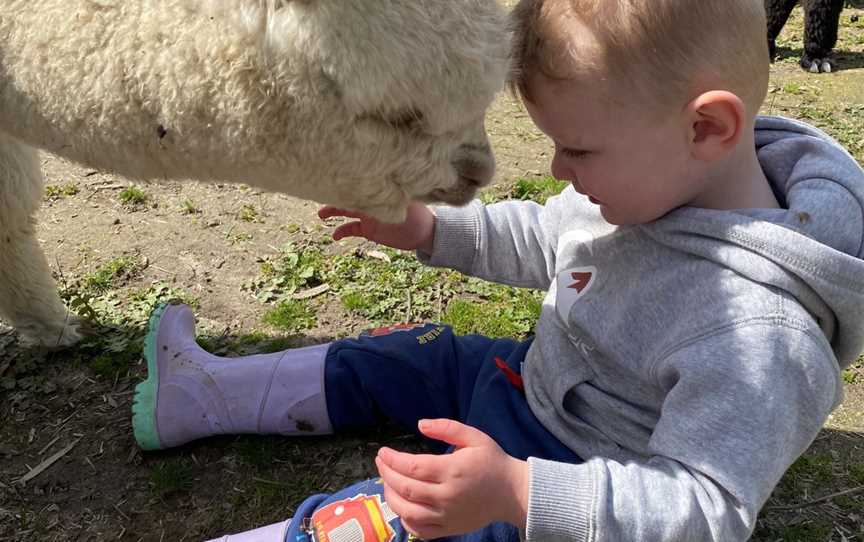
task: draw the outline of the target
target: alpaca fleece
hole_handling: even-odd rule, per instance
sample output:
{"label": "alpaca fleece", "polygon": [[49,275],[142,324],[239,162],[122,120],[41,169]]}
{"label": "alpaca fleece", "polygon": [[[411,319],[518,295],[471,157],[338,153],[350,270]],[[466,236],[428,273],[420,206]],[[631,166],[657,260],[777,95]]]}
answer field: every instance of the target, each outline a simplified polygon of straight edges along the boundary
{"label": "alpaca fleece", "polygon": [[43,149],[88,166],[138,179],[191,179],[247,183],[261,188],[369,213],[388,222],[401,220],[410,199],[465,204],[492,178],[494,162],[483,124],[485,112],[507,76],[509,46],[506,15],[495,0],[457,0],[419,3],[415,0],[295,0],[289,1],[229,0],[4,0],[0,6],[0,291],[0,314],[26,337],[51,346],[71,344],[79,338],[77,319],[68,315],[58,296],[46,260],[35,238],[31,218],[41,200],[42,180],[36,149]]}

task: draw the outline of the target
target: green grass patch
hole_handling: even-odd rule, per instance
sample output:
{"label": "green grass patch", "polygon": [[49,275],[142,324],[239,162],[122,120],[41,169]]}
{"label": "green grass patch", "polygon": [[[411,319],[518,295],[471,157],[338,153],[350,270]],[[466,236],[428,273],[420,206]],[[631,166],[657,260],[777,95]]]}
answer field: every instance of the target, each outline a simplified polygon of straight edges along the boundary
{"label": "green grass patch", "polygon": [[293,502],[296,496],[291,484],[261,479],[255,479],[251,500],[255,509],[266,510],[270,510],[284,508],[287,503]]}
{"label": "green grass patch", "polygon": [[98,267],[96,270],[84,277],[83,281],[83,285],[86,290],[96,294],[103,293],[117,286],[121,282],[133,278],[141,269],[142,265],[140,260],[136,257],[122,256],[113,259]]}
{"label": "green grass patch", "polygon": [[97,326],[95,332],[67,352],[71,361],[87,366],[98,375],[107,378],[112,378],[129,370],[142,356],[143,341],[150,315],[156,306],[173,299],[178,299],[194,307],[198,304],[196,299],[185,292],[161,283],[139,288],[106,290],[85,286],[87,276],[70,284],[63,284],[60,290],[61,297],[72,311],[91,320]]}
{"label": "green grass patch", "polygon": [[259,213],[253,205],[248,204],[244,204],[241,208],[237,215],[238,219],[245,222],[256,222],[260,221]]}
{"label": "green grass patch", "polygon": [[257,470],[268,470],[274,467],[281,454],[282,450],[279,440],[272,437],[262,436],[244,436],[236,441],[232,446],[232,450],[243,464],[254,468]]}
{"label": "green grass patch", "polygon": [[133,206],[142,205],[148,201],[149,197],[140,187],[133,185],[122,190],[118,196],[121,202],[126,205]]}
{"label": "green grass patch", "polygon": [[96,355],[88,361],[88,366],[97,374],[105,378],[113,378],[118,374],[124,374],[143,356],[143,338],[141,342],[124,341],[122,348],[119,352],[108,352]]}
{"label": "green grass patch", "polygon": [[290,294],[325,284],[330,288],[324,298],[337,297],[345,310],[368,321],[373,326],[402,322],[433,321],[450,323],[461,333],[483,333],[493,336],[524,337],[530,332],[539,314],[542,292],[508,287],[466,277],[455,271],[428,267],[417,260],[413,253],[380,247],[382,256],[373,257],[361,251],[326,258],[319,246],[309,245],[302,247],[287,245],[279,255],[262,262],[260,277],[243,287],[261,301],[276,304],[265,316],[264,322],[280,330],[293,333],[314,326],[314,308],[318,298],[307,300],[294,300]]}
{"label": "green grass patch", "polygon": [[789,526],[781,528],[774,533],[772,540],[786,542],[819,542],[828,540],[833,531],[832,525],[826,521],[818,521]]}
{"label": "green grass patch", "polygon": [[214,355],[230,357],[240,355],[246,355],[254,353],[268,353],[281,351],[296,347],[295,340],[290,336],[272,336],[263,331],[255,331],[235,337],[227,336],[198,335],[195,340],[201,348]]}
{"label": "green grass patch", "polygon": [[482,298],[457,298],[450,301],[441,321],[452,326],[457,334],[480,334],[493,337],[523,338],[531,332],[540,314],[542,293],[534,290],[521,289],[484,283],[471,278],[486,292]]}
{"label": "green grass patch", "polygon": [[382,252],[388,256],[390,262],[358,254],[347,254],[338,256],[333,259],[326,279],[331,285],[346,309],[368,319],[375,325],[404,321],[433,320],[440,319],[440,313],[453,293],[452,288],[458,287],[460,280],[458,273],[428,267],[419,262],[412,253],[403,252],[387,249]]}
{"label": "green grass patch", "polygon": [[820,487],[828,485],[835,477],[833,471],[834,460],[829,454],[823,454],[809,453],[802,456],[787,470],[778,487],[778,493],[781,497],[794,499],[808,491],[812,493]]}
{"label": "green grass patch", "polygon": [[856,104],[841,107],[837,109],[819,105],[807,105],[798,110],[798,118],[807,121],[824,130],[848,150],[860,163],[864,162],[864,105]]}
{"label": "green grass patch", "polygon": [[162,461],[154,465],[150,473],[149,482],[150,487],[153,494],[161,498],[169,496],[176,493],[188,491],[192,487],[194,480],[193,468],[188,461],[182,458]]}
{"label": "green grass patch", "polygon": [[291,333],[296,333],[314,327],[316,323],[316,319],[315,312],[310,308],[305,300],[284,299],[277,304],[274,308],[265,313],[262,319],[263,322],[281,331]]}
{"label": "green grass patch", "polygon": [[523,178],[517,179],[512,189],[511,194],[514,199],[534,201],[543,205],[549,197],[559,194],[569,183],[566,181],[560,181],[550,176],[531,179]]}
{"label": "green grass patch", "polygon": [[191,215],[200,213],[201,211],[197,204],[193,200],[189,199],[185,199],[181,205],[181,213]]}
{"label": "green grass patch", "polygon": [[846,384],[855,384],[864,381],[864,356],[862,356],[853,364],[842,372],[842,378]]}
{"label": "green grass patch", "polygon": [[45,186],[45,198],[51,200],[61,199],[62,198],[75,195],[79,193],[79,189],[75,183],[71,182],[57,185],[49,185]]}
{"label": "green grass patch", "polygon": [[[864,463],[858,463],[849,466],[849,475],[850,479],[854,485],[864,485]],[[859,458],[860,461],[864,461],[864,458]]]}
{"label": "green grass patch", "polygon": [[322,284],[325,280],[326,268],[324,255],[321,248],[311,243],[299,245],[290,243],[282,248],[278,256],[266,260],[260,264],[260,276],[249,283],[243,285],[242,289],[251,292],[256,299],[265,303],[279,300],[294,293],[299,289],[311,288]]}

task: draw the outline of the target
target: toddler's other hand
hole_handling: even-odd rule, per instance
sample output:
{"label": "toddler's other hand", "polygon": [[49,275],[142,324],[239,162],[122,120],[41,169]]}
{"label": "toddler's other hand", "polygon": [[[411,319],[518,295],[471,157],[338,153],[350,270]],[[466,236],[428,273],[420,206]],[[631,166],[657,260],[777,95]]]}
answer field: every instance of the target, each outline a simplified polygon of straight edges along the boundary
{"label": "toddler's other hand", "polygon": [[504,521],[524,529],[527,518],[528,492],[528,463],[507,455],[494,440],[481,431],[453,420],[421,420],[419,427],[423,435],[457,446],[452,453],[443,455],[409,454],[386,448],[379,450],[376,463],[384,488],[385,499],[408,531],[424,540],[467,533],[497,521]]}
{"label": "toddler's other hand", "polygon": [[407,216],[404,222],[397,224],[384,223],[366,214],[337,208],[330,206],[324,206],[318,212],[319,218],[324,219],[339,216],[357,219],[356,221],[348,222],[337,227],[333,234],[333,240],[339,240],[346,237],[363,237],[371,241],[401,250],[420,250],[431,254],[433,246],[435,219],[434,213],[425,205],[419,202],[411,202],[407,209]]}

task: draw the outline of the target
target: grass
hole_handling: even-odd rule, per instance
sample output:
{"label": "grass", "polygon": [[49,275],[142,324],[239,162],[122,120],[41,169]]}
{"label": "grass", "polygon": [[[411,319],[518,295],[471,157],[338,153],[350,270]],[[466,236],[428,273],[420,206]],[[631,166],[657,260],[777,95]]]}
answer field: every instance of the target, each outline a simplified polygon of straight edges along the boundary
{"label": "grass", "polygon": [[515,181],[511,194],[514,199],[525,200],[531,200],[542,204],[550,197],[559,193],[567,186],[568,182],[556,180],[551,176],[532,179],[520,178]]}
{"label": "grass", "polygon": [[273,308],[266,312],[262,319],[263,322],[275,328],[280,331],[291,333],[297,333],[304,330],[312,328],[316,322],[315,313],[304,300],[283,299]]}
{"label": "grass", "polygon": [[88,290],[95,293],[103,293],[114,287],[119,286],[121,281],[130,279],[141,270],[142,265],[141,261],[136,257],[122,256],[113,259],[100,266],[94,271],[84,277],[83,282],[84,287]]}
{"label": "grass", "polygon": [[283,453],[284,444],[276,440],[264,437],[251,435],[239,439],[231,446],[237,457],[241,462],[257,470],[266,472],[271,470]]}
{"label": "grass", "polygon": [[189,199],[185,199],[181,205],[181,213],[183,214],[192,215],[201,213],[201,209],[193,200]]}
{"label": "grass", "polygon": [[833,528],[830,522],[823,521],[809,522],[790,526],[782,527],[778,532],[774,534],[774,540],[778,542],[818,542],[828,540]]}
{"label": "grass", "polygon": [[139,206],[145,204],[149,199],[149,195],[139,187],[134,185],[124,188],[119,194],[118,197],[123,204],[130,206]]}
{"label": "grass", "polygon": [[[542,292],[499,285],[468,277],[454,271],[426,267],[410,253],[387,249],[381,250],[387,260],[357,251],[326,258],[323,247],[308,243],[301,250],[295,245],[286,245],[280,254],[262,262],[260,276],[244,287],[260,300],[274,306],[265,314],[264,322],[278,330],[293,333],[313,327],[316,308],[325,305],[332,299],[338,300],[344,310],[376,326],[399,322],[433,321],[451,324],[458,333],[481,333],[493,336],[524,337],[529,334],[539,315]],[[295,300],[295,293],[324,284],[329,287],[329,292],[316,301]]]}
{"label": "grass", "polygon": [[443,323],[451,325],[457,334],[480,334],[492,337],[524,337],[531,331],[536,320],[539,316],[540,304],[538,299],[524,294],[520,297],[526,298],[527,306],[508,302],[498,302],[478,303],[463,299],[453,299],[448,305],[442,319]]}
{"label": "grass", "polygon": [[156,306],[172,299],[178,299],[197,307],[197,299],[185,292],[163,283],[156,283],[149,286],[127,288],[121,284],[132,279],[140,264],[136,258],[118,257],[99,267],[96,271],[70,283],[61,284],[60,294],[69,307],[78,314],[88,318],[97,325],[96,331],[73,348],[68,354],[72,362],[86,365],[97,375],[104,378],[114,378],[121,374],[125,374],[141,359],[143,340],[150,314]]}
{"label": "grass", "polygon": [[265,259],[260,265],[260,277],[246,284],[242,287],[253,294],[259,301],[272,302],[295,293],[299,289],[314,287],[320,285],[324,282],[324,255],[320,247],[311,242],[298,245],[290,243],[283,247],[278,255],[274,258]]}
{"label": "grass", "polygon": [[238,219],[245,222],[259,222],[260,220],[259,213],[253,205],[249,204],[244,204],[241,208],[237,215]]}
{"label": "grass", "polygon": [[569,183],[565,181],[560,181],[551,176],[525,177],[518,178],[505,187],[494,187],[481,193],[479,198],[486,204],[509,200],[530,200],[542,204],[550,197],[559,194]]}
{"label": "grass", "polygon": [[50,200],[55,200],[70,196],[73,196],[79,193],[79,188],[74,182],[70,182],[58,185],[49,185],[45,186],[45,191],[44,198]]}
{"label": "grass", "polygon": [[152,493],[159,498],[164,498],[180,492],[186,492],[193,486],[194,478],[194,471],[189,461],[184,458],[176,458],[169,460],[161,461],[155,464],[150,472],[149,485]]}

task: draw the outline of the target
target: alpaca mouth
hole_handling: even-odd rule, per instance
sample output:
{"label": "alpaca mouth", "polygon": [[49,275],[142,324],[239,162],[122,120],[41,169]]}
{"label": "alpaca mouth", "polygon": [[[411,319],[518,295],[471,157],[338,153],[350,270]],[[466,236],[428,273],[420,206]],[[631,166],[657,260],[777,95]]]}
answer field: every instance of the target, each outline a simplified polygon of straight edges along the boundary
{"label": "alpaca mouth", "polygon": [[472,178],[460,177],[454,187],[447,189],[436,189],[429,193],[425,199],[429,203],[439,202],[449,204],[447,205],[461,206],[465,205],[474,199],[480,187],[487,184]]}
{"label": "alpaca mouth", "polygon": [[459,157],[451,162],[457,178],[454,185],[446,188],[438,188],[428,193],[422,200],[429,203],[441,202],[449,205],[460,206],[465,205],[475,198],[479,189],[491,183],[493,179],[495,170],[495,160],[488,145],[466,145],[460,147]]}

